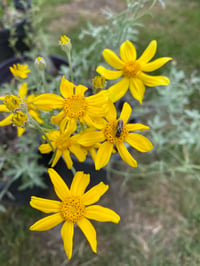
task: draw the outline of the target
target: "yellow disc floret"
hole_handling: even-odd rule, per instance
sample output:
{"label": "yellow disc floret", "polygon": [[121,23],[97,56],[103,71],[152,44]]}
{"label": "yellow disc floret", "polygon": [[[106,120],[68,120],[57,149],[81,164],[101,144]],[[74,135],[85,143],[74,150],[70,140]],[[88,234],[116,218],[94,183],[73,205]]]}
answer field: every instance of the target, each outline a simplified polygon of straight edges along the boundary
{"label": "yellow disc floret", "polygon": [[66,135],[61,135],[56,139],[55,144],[55,146],[60,150],[64,150],[69,149],[70,145],[71,147],[71,142],[70,138],[65,136]]}
{"label": "yellow disc floret", "polygon": [[64,105],[64,110],[66,114],[69,118],[73,118],[78,119],[82,118],[85,114],[88,105],[84,97],[80,95],[72,95],[72,96],[66,99]]}
{"label": "yellow disc floret", "polygon": [[67,198],[66,199],[66,200],[62,202],[61,212],[63,216],[63,218],[67,221],[69,221],[75,223],[81,219],[84,216],[85,212],[85,206],[81,201],[81,199],[77,196],[72,196]]}
{"label": "yellow disc floret", "polygon": [[24,127],[26,124],[28,120],[28,115],[25,114],[21,111],[19,110],[14,113],[16,114],[13,114],[12,119],[13,124],[18,127]]}
{"label": "yellow disc floret", "polygon": [[119,136],[117,136],[118,122],[118,120],[116,120],[108,122],[104,130],[104,134],[107,141],[111,142],[113,144],[118,144],[125,141],[125,139],[128,134],[128,130],[125,125],[121,128]]}
{"label": "yellow disc floret", "polygon": [[11,111],[15,111],[15,110],[20,108],[20,105],[22,102],[21,98],[17,96],[13,95],[6,95],[4,99],[4,103],[7,108]]}
{"label": "yellow disc floret", "polygon": [[124,76],[128,78],[134,78],[136,75],[141,69],[141,67],[139,63],[135,61],[129,61],[131,62],[127,62],[124,66],[123,71]]}

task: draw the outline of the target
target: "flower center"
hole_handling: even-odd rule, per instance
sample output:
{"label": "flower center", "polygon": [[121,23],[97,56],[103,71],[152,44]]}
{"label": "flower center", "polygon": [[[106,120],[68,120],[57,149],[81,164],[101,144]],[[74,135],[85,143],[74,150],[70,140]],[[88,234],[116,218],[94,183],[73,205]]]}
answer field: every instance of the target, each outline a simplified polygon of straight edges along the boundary
{"label": "flower center", "polygon": [[64,110],[67,116],[71,117],[69,118],[73,118],[77,119],[80,118],[84,116],[88,106],[86,101],[84,97],[79,95],[72,95],[72,96],[66,99],[64,105]]}
{"label": "flower center", "polygon": [[55,146],[60,150],[64,150],[69,149],[69,148],[71,144],[70,138],[65,136],[66,135],[62,135],[58,137],[55,142]]}
{"label": "flower center", "polygon": [[114,144],[118,144],[122,142],[124,142],[125,139],[128,134],[128,130],[125,125],[122,124],[120,128],[119,127],[119,121],[117,120],[109,122],[108,122],[104,130],[104,134],[107,140],[108,141]]}
{"label": "flower center", "polygon": [[9,110],[12,111],[16,110],[16,109],[20,108],[20,103],[22,103],[22,101],[18,96],[10,95],[6,95],[4,99],[4,103]]}
{"label": "flower center", "polygon": [[126,63],[123,69],[123,73],[125,77],[130,78],[134,78],[136,75],[141,69],[141,68],[140,64],[136,61],[131,61],[127,63]]}
{"label": "flower center", "polygon": [[71,197],[66,198],[66,200],[62,202],[61,212],[65,220],[75,223],[83,217],[85,213],[85,204],[84,206],[80,199],[80,198],[75,196],[71,196]]}
{"label": "flower center", "polygon": [[28,119],[28,116],[22,112],[20,111],[16,111],[16,112],[12,117],[12,121],[15,126],[20,127],[24,127]]}

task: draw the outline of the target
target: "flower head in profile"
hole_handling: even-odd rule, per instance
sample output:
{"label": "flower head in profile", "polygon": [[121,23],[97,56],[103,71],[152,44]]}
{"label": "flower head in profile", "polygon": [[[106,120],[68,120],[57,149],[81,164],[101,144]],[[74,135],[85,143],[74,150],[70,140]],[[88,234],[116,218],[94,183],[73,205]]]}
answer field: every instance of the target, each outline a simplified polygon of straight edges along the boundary
{"label": "flower head in profile", "polygon": [[69,38],[65,35],[63,35],[60,37],[59,44],[62,48],[64,51],[69,52],[70,51],[72,47],[70,38]]}
{"label": "flower head in profile", "polygon": [[137,60],[137,54],[136,50],[134,46],[131,42],[127,40],[121,44],[120,49],[120,59],[112,50],[106,49],[103,52],[103,56],[106,62],[111,66],[118,70],[109,70],[102,66],[97,67],[97,72],[101,75],[103,75],[106,79],[111,80],[121,78],[118,82],[111,86],[108,90],[110,99],[115,102],[125,95],[129,87],[131,93],[134,98],[138,100],[141,105],[145,91],[145,86],[152,87],[162,85],[169,85],[169,79],[164,76],[151,76],[145,73],[151,72],[160,68],[166,63],[173,59],[169,57],[162,57],[150,62],[150,61],[154,56],[156,52],[157,47],[157,43],[155,40],[151,41],[146,49],[141,56]]}
{"label": "flower head in profile", "polygon": [[125,145],[126,142],[131,146],[137,150],[141,152],[147,152],[153,149],[153,145],[147,138],[140,134],[133,132],[138,130],[143,131],[149,129],[149,127],[142,124],[136,123],[129,124],[127,123],[131,113],[132,109],[128,103],[124,103],[120,116],[117,120],[117,113],[113,104],[113,109],[107,116],[100,130],[87,131],[79,138],[78,142],[82,145],[88,146],[97,143],[102,142],[97,152],[95,159],[95,166],[96,170],[98,170],[106,165],[109,161],[114,148],[115,146],[117,150],[122,159],[128,164],[133,167],[137,167],[137,162],[132,156],[129,152]]}
{"label": "flower head in profile", "polygon": [[[17,127],[18,132],[18,136],[20,136],[24,133],[25,129],[24,127],[20,127],[19,124],[24,124],[23,119],[25,121],[27,117],[26,114],[22,115],[23,111],[19,112],[22,106],[25,104],[25,108],[32,118],[33,118],[39,123],[43,123],[42,118],[41,120],[39,112],[37,109],[33,104],[32,102],[35,96],[33,95],[28,95],[27,97],[27,83],[23,83],[20,87],[19,89],[18,96],[12,95],[1,96],[0,98],[3,102],[3,104],[0,104],[0,112],[4,112],[9,113],[7,117],[0,121],[0,126],[6,126],[14,123]],[[13,117],[14,115],[14,119],[13,121]],[[12,122],[15,121],[16,123]]]}
{"label": "flower head in profile", "polygon": [[54,154],[52,164],[51,166],[54,167],[62,155],[64,159],[69,170],[73,167],[73,162],[70,156],[70,153],[73,153],[77,158],[80,162],[81,162],[85,161],[87,153],[85,149],[80,146],[81,145],[77,143],[75,136],[77,135],[72,136],[72,134],[76,129],[76,125],[68,124],[66,128],[63,122],[60,125],[60,130],[53,130],[47,133],[46,134],[48,138],[51,143],[51,147],[49,143],[43,144],[40,145],[39,150],[42,153],[50,153],[52,150],[53,152],[52,147],[54,150]]}
{"label": "flower head in profile", "polygon": [[32,71],[29,68],[28,70],[28,65],[26,64],[22,65],[24,64],[14,64],[13,66],[9,67],[10,70],[14,77],[20,78],[22,79],[26,79],[28,77],[28,73]]}
{"label": "flower head in profile", "polygon": [[55,109],[62,109],[57,115],[52,117],[51,121],[55,124],[60,124],[61,121],[65,121],[65,123],[69,122],[71,124],[76,124],[77,120],[81,121],[79,122],[90,126],[94,126],[99,118],[103,117],[107,111],[105,107],[107,98],[106,93],[102,92],[95,95],[87,96],[83,96],[88,89],[88,88],[82,85],[75,85],[71,82],[65,79],[63,75],[60,86],[60,90],[61,96],[54,94],[48,93],[42,94],[36,97],[33,103],[34,103],[37,108],[41,110],[48,111]]}
{"label": "flower head in profile", "polygon": [[73,244],[74,226],[76,223],[87,239],[93,252],[97,253],[97,248],[96,231],[89,219],[90,219],[102,222],[109,222],[118,223],[120,219],[119,215],[110,209],[95,204],[100,198],[108,189],[108,186],[101,182],[86,192],[85,191],[90,181],[90,175],[82,172],[77,172],[73,179],[70,189],[68,187],[59,175],[54,169],[50,168],[48,172],[56,193],[60,201],[46,199],[33,196],[31,198],[30,205],[34,208],[46,213],[52,214],[35,222],[29,229],[33,231],[45,231],[51,229],[62,222],[61,234],[64,244],[64,249],[69,260],[72,256]]}

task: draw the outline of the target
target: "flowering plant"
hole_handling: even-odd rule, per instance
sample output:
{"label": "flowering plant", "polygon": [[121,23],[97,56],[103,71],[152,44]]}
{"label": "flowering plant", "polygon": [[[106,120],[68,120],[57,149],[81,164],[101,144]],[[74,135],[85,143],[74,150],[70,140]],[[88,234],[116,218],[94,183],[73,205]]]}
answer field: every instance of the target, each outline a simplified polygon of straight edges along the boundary
{"label": "flowering plant", "polygon": [[[47,213],[54,213],[38,221],[31,226],[29,230],[36,231],[49,230],[60,223],[64,222],[61,231],[65,251],[69,260],[72,255],[74,224],[78,225],[86,237],[93,251],[96,252],[96,231],[88,219],[104,222],[111,222],[118,223],[120,219],[119,215],[110,209],[97,205],[92,205],[108,190],[108,186],[101,182],[86,192],[90,179],[90,175],[81,171],[76,171],[73,165],[72,154],[76,157],[79,162],[84,163],[87,156],[91,157],[97,171],[106,166],[109,162],[114,153],[118,153],[123,161],[132,167],[137,167],[137,162],[130,152],[131,147],[141,152],[148,152],[152,150],[153,146],[150,140],[140,133],[150,129],[146,124],[128,122],[132,112],[132,108],[128,101],[124,103],[120,114],[115,103],[122,98],[129,88],[133,97],[142,104],[146,86],[150,87],[169,84],[169,78],[162,76],[151,76],[146,74],[159,68],[169,61],[171,57],[164,57],[151,61],[156,52],[157,44],[155,40],[151,42],[141,56],[137,59],[137,54],[133,43],[127,40],[120,45],[120,58],[112,51],[108,49],[103,50],[103,57],[109,65],[118,70],[111,70],[99,65],[96,70],[100,75],[93,79],[92,90],[81,84],[76,84],[73,71],[71,54],[72,46],[70,39],[65,35],[60,38],[59,44],[66,54],[69,63],[70,79],[62,76],[59,87],[59,92],[49,91],[48,82],[45,75],[46,63],[45,59],[41,57],[36,57],[35,64],[41,76],[42,83],[29,89],[29,85],[24,80],[32,76],[28,65],[19,64],[11,66],[10,70],[14,77],[13,85],[19,84],[18,95],[14,89],[12,94],[7,94],[0,97],[1,102],[0,111],[8,114],[0,123],[0,127],[12,124],[17,127],[19,137],[23,137],[24,131],[30,128],[37,130],[41,135],[43,143],[39,147],[40,153],[44,154],[52,152],[53,156],[50,161],[49,176],[60,201],[50,200],[32,196],[30,203],[32,207]],[[74,176],[70,189],[64,182],[61,177],[53,168],[62,156],[68,169],[73,172]],[[112,80],[117,78],[117,82],[106,88],[106,80]]]}

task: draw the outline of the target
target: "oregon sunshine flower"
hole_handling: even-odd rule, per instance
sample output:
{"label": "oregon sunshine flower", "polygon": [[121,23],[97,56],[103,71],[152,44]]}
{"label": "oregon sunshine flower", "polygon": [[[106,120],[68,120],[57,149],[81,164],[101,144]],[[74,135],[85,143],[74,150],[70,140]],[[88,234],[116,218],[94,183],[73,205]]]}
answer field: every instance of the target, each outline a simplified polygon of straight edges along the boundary
{"label": "oregon sunshine flower", "polygon": [[76,135],[70,136],[75,132],[76,128],[76,124],[74,125],[68,123],[66,128],[65,129],[65,124],[63,121],[60,125],[60,130],[54,130],[50,131],[46,134],[52,146],[48,143],[40,145],[39,150],[42,153],[48,153],[52,151],[52,147],[55,151],[53,152],[55,152],[51,166],[54,167],[62,155],[65,161],[68,168],[69,169],[71,169],[73,165],[73,162],[70,156],[70,153],[73,153],[77,158],[80,162],[82,162],[86,159],[87,151],[78,144],[76,140]]}
{"label": "oregon sunshine flower", "polygon": [[28,77],[28,73],[32,71],[29,68],[28,70],[28,66],[26,63],[25,65],[19,64],[14,64],[13,66],[9,67],[10,70],[13,75],[14,76],[18,78],[24,79]]}
{"label": "oregon sunshine flower", "polygon": [[111,66],[118,70],[109,70],[102,66],[98,66],[96,70],[99,74],[103,76],[109,80],[117,79],[123,77],[118,82],[111,86],[108,90],[110,99],[115,102],[124,96],[129,87],[131,93],[134,98],[138,100],[141,105],[145,91],[145,86],[151,87],[161,85],[169,85],[169,78],[162,76],[151,76],[146,74],[145,72],[151,72],[160,68],[166,63],[173,59],[169,57],[165,57],[159,58],[153,61],[149,62],[154,56],[156,52],[157,47],[157,43],[155,40],[151,41],[146,49],[141,56],[137,60],[137,53],[134,45],[128,40],[121,44],[120,49],[120,59],[112,50],[106,49],[103,52],[103,56],[106,62]]}
{"label": "oregon sunshine flower", "polygon": [[121,157],[126,163],[133,167],[137,167],[137,163],[135,159],[131,155],[125,146],[124,142],[126,142],[131,146],[141,152],[146,152],[150,151],[153,147],[152,143],[145,137],[137,133],[132,132],[135,131],[143,131],[149,129],[149,127],[142,124],[137,123],[133,124],[126,124],[129,118],[132,110],[128,103],[124,103],[119,119],[117,119],[117,114],[116,110],[113,104],[110,106],[113,106],[112,110],[107,115],[107,120],[104,120],[104,123],[98,132],[96,129],[87,131],[87,128],[84,135],[83,133],[78,140],[80,144],[88,146],[96,143],[102,142],[97,153],[95,157],[95,169],[98,170],[103,167],[108,163],[112,153],[115,146]]}
{"label": "oregon sunshine flower", "polygon": [[[0,112],[6,112],[10,114],[0,122],[0,126],[6,126],[12,124],[17,118],[19,126],[20,122],[19,120],[20,118],[21,117],[23,121],[28,116],[20,116],[19,114],[17,117],[15,111],[20,109],[23,102],[26,106],[27,110],[31,117],[37,121],[39,123],[43,123],[43,122],[37,109],[33,104],[32,102],[35,96],[31,95],[27,96],[27,83],[23,83],[20,87],[18,92],[18,96],[12,95],[0,96],[0,100],[2,100],[4,104],[0,104]],[[17,126],[18,134],[18,136],[20,136],[24,133],[25,129],[25,128]],[[13,118],[14,114],[15,116],[13,121]]]}
{"label": "oregon sunshine flower", "polygon": [[63,119],[67,124],[68,120],[70,124],[76,124],[77,120],[84,124],[91,126],[95,126],[97,120],[103,116],[107,112],[106,108],[103,108],[107,99],[106,93],[102,92],[95,95],[85,97],[84,94],[88,89],[88,88],[82,85],[75,85],[71,82],[65,79],[63,75],[60,86],[60,92],[63,97],[55,94],[48,93],[42,94],[36,97],[33,102],[37,108],[41,110],[48,111],[55,109],[62,109],[58,114],[51,119],[52,123],[59,124]]}
{"label": "oregon sunshine flower", "polygon": [[107,208],[97,205],[91,205],[98,201],[103,194],[110,188],[102,182],[92,188],[85,193],[85,191],[90,181],[90,175],[82,172],[77,172],[73,179],[70,189],[67,186],[63,180],[54,169],[50,168],[48,172],[55,191],[58,197],[61,201],[51,200],[41,198],[33,196],[31,198],[30,205],[34,208],[46,213],[55,213],[39,220],[30,227],[30,230],[35,231],[43,231],[48,230],[63,222],[61,234],[64,244],[64,249],[69,260],[72,255],[74,229],[74,225],[77,224],[87,239],[90,245],[92,250],[96,253],[97,246],[96,233],[95,229],[88,219],[90,219],[102,222],[109,222],[118,223],[120,219],[119,215]]}

